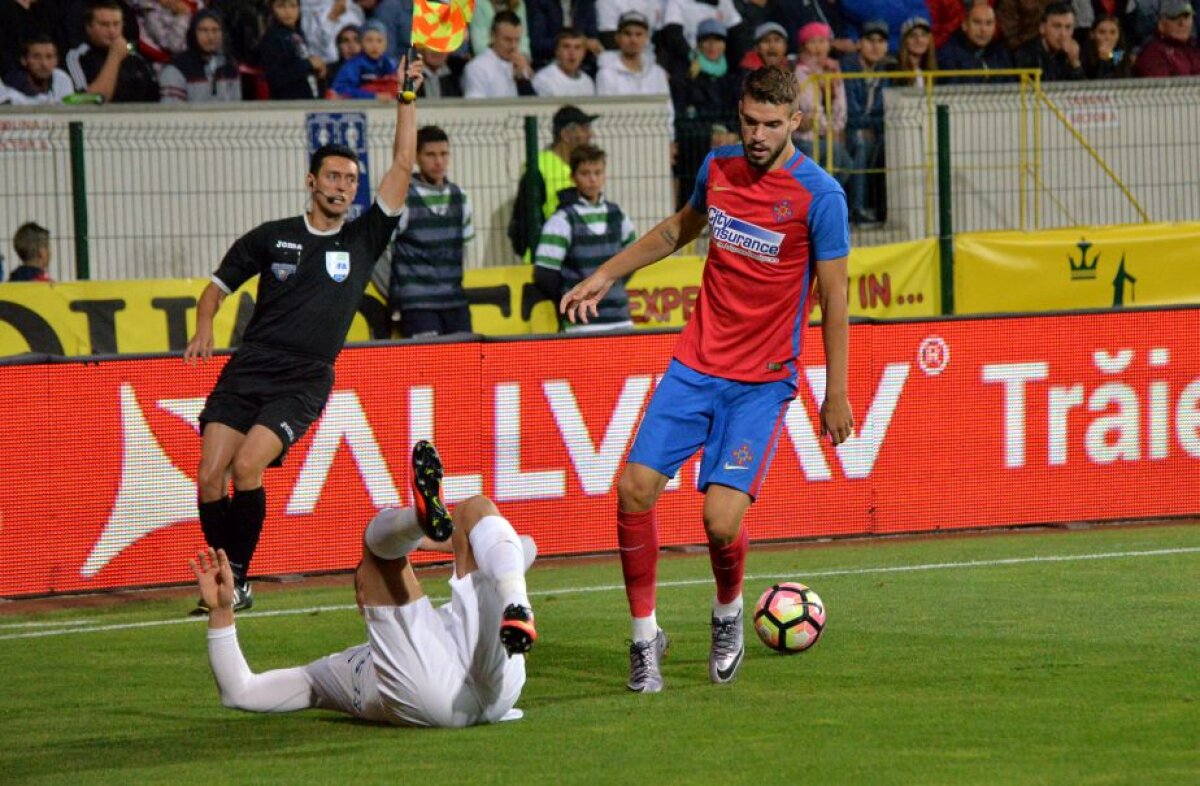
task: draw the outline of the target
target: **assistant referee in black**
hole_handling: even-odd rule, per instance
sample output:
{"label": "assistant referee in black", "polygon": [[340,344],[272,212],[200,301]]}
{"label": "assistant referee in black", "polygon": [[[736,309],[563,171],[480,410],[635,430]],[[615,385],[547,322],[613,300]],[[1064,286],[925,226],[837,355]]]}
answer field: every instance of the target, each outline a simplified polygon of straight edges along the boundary
{"label": "assistant referee in black", "polygon": [[[290,446],[300,439],[324,408],[334,383],[334,362],[340,351],[377,259],[385,249],[403,211],[416,153],[415,105],[399,96],[392,164],[378,186],[376,202],[358,219],[344,220],[358,186],[360,167],[355,151],[340,145],[324,145],[312,155],[306,181],[312,204],[305,215],[264,223],[237,240],[220,264],[198,302],[195,334],[183,354],[186,364],[210,358],[213,350],[213,319],[224,298],[254,276],[259,275],[257,302],[240,348],[224,367],[199,417],[202,437],[202,453],[198,473],[198,517],[208,546],[226,551],[235,577],[235,609],[246,609],[254,604],[247,575],[267,511],[262,475],[268,466],[280,466]],[[421,83],[421,63],[406,66],[415,90]],[[201,601],[194,613],[207,613],[208,607]]]}

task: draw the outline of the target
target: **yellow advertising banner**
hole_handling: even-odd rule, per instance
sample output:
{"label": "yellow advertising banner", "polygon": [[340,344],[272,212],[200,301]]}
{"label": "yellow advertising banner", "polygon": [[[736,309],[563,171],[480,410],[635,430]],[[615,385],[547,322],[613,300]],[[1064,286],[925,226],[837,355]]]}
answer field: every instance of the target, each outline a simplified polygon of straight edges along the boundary
{"label": "yellow advertising banner", "polygon": [[937,239],[929,238],[910,242],[852,249],[849,261],[850,316],[884,319],[937,316],[941,311]]}
{"label": "yellow advertising banner", "polygon": [[[0,284],[0,357],[30,352],[65,355],[157,353],[182,350],[195,329],[195,306],[208,281],[203,279]],[[853,250],[850,261],[850,314],[884,319],[938,314],[936,241],[922,241]],[[533,285],[530,265],[469,270],[464,277],[476,333],[499,336],[554,333],[558,330],[556,303],[544,299]],[[682,327],[690,316],[700,291],[703,260],[697,257],[675,257],[636,272],[627,283],[632,318],[638,328]],[[229,348],[250,319],[258,282],[252,280],[224,301],[214,323],[216,347]],[[390,323],[381,294],[371,285],[347,336],[350,342],[389,337]]]}
{"label": "yellow advertising banner", "polygon": [[1196,303],[1200,300],[1200,222],[1038,231],[1034,233],[1006,232],[960,234],[955,238],[955,309],[960,314],[1065,310]]}

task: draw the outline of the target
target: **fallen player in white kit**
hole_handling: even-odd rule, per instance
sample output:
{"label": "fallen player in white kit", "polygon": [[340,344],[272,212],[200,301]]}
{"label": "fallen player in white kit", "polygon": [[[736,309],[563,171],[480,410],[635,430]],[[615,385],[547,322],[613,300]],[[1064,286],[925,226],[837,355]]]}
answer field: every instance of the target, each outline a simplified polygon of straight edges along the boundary
{"label": "fallen player in white kit", "polygon": [[[224,706],[254,712],[286,712],[310,708],[335,709],[365,720],[408,726],[459,727],[519,718],[522,713],[514,708],[525,682],[525,655],[537,637],[523,575],[535,557],[532,539],[520,537],[490,499],[477,495],[457,505],[451,519],[440,499],[441,462],[431,444],[421,441],[413,449],[414,508],[384,509],[366,526],[362,559],[355,574],[356,600],[367,626],[368,642],[299,667],[252,674],[239,647],[232,608],[234,581],[225,552],[205,549],[191,562],[204,600],[210,606],[207,652]],[[421,545],[424,535],[435,541],[451,540],[455,559],[450,602],[435,609],[422,589],[406,556]]]}

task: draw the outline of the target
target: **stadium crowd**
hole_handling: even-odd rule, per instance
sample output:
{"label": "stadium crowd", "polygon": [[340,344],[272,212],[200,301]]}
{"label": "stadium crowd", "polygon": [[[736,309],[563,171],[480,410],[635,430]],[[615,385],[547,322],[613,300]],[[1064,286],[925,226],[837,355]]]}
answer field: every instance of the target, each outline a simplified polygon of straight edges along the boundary
{"label": "stadium crowd", "polygon": [[[736,111],[742,78],[765,63],[793,69],[804,86],[804,121],[794,140],[800,149],[831,166],[848,193],[853,224],[867,227],[885,218],[881,177],[884,126],[883,87],[924,83],[927,73],[946,71],[1041,68],[1043,81],[1200,75],[1200,56],[1192,4],[1185,0],[583,0],[477,0],[465,42],[455,53],[424,51],[424,98],[549,96],[571,101],[587,96],[669,95],[671,140],[680,201],[690,194],[697,168],[712,147],[736,141]],[[412,0],[0,0],[0,104],[239,101],[335,98],[393,100],[397,64],[411,38]],[[856,77],[833,83],[831,101],[819,100],[814,76],[839,72]],[[1014,78],[982,74],[946,78],[958,84]],[[553,210],[558,187],[547,188],[546,216]],[[565,153],[560,166],[562,186],[569,186]]]}
{"label": "stadium crowd", "polygon": [[[1192,4],[1184,0],[730,0],[478,0],[467,39],[456,53],[428,53],[426,95],[442,97],[545,95],[560,97],[670,93],[677,123],[730,120],[741,75],[763,63],[786,63],[806,77],[815,72],[1041,67],[1047,80],[1200,75]],[[229,101],[259,99],[371,98],[393,96],[395,66],[411,33],[411,2],[397,0],[0,0],[0,103],[164,101]],[[852,132],[864,124],[853,116],[877,90],[868,81],[849,83],[830,121]]]}

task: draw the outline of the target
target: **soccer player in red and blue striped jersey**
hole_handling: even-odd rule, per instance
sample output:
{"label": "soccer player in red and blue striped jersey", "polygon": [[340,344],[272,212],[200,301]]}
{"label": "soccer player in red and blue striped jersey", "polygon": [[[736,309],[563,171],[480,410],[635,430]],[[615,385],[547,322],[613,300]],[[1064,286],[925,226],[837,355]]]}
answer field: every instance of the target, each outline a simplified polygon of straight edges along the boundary
{"label": "soccer player in red and blue striped jersey", "polygon": [[711,237],[697,308],[678,341],[670,367],[649,404],[619,484],[618,534],[624,578],[633,622],[629,690],[654,693],[662,689],[660,661],[669,643],[655,616],[656,567],[659,549],[654,505],[669,480],[700,447],[704,450],[697,484],[705,496],[703,515],[716,587],[712,616],[711,680],[718,683],[733,681],[744,655],[742,584],[748,537],[741,523],[771,462],[787,408],[797,391],[799,358],[815,278],[823,312],[822,333],[826,357],[827,391],[821,410],[821,429],[836,446],[851,435],[854,425],[847,394],[848,336],[847,279],[849,228],[845,193],[834,179],[795,148],[790,137],[801,123],[796,79],[787,69],[767,66],[747,76],[739,108],[742,144],[714,149],[702,164],[694,194],[681,210],[614,257],[564,296],[559,307],[569,320],[586,322],[614,282],[677,251],[710,225]]}

